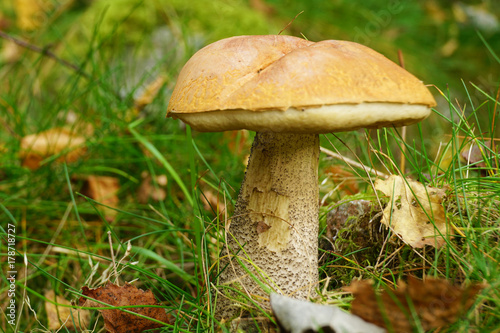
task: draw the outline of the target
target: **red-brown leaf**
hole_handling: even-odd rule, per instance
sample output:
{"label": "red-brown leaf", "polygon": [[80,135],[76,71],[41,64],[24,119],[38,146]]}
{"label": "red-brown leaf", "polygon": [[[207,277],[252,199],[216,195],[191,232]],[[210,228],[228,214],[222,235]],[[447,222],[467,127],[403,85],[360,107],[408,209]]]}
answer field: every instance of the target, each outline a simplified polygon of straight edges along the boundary
{"label": "red-brown leaf", "polygon": [[[94,289],[90,289],[85,286],[82,289],[82,294],[96,300],[103,302],[112,306],[147,305],[159,305],[153,294],[150,290],[146,291],[141,290],[132,285],[127,283],[123,286],[119,286],[109,283],[105,286]],[[162,324],[126,312],[120,309],[104,309],[100,311],[104,319],[105,329],[109,332],[114,333],[131,332],[129,333],[141,332],[152,329],[162,327]],[[171,318],[166,313],[164,308],[154,307],[140,307],[136,308],[127,308],[126,310],[161,321],[165,323],[169,323]],[[79,300],[80,306],[95,307],[106,307],[106,306],[90,299],[82,297]]]}
{"label": "red-brown leaf", "polygon": [[352,304],[351,312],[367,321],[384,328],[392,327],[394,332],[411,332],[415,323],[413,315],[417,315],[422,326],[425,331],[453,323],[475,303],[475,297],[485,286],[481,284],[473,284],[466,287],[453,286],[447,280],[427,278],[425,282],[410,276],[407,284],[400,281],[396,290],[386,290],[379,294],[374,291],[371,281],[367,280],[353,282],[346,290],[353,293],[355,298]]}

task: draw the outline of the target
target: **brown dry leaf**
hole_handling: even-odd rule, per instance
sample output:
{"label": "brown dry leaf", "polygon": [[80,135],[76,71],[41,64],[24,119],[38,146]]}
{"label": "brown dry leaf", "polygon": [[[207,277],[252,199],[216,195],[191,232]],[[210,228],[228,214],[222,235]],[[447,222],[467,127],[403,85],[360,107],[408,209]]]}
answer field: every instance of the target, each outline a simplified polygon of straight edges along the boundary
{"label": "brown dry leaf", "polygon": [[[447,235],[447,229],[444,209],[441,205],[442,200],[445,195],[445,190],[426,186],[416,181],[393,175],[385,180],[376,179],[375,188],[391,198],[384,210],[381,222],[392,229],[395,233],[401,237],[404,242],[415,248],[421,248],[425,245],[429,245],[439,247],[445,244],[445,239],[440,235]],[[428,215],[434,222],[434,224],[430,221]]]}
{"label": "brown dry leaf", "polygon": [[342,168],[342,166],[334,165],[327,168],[324,172],[335,182],[333,183],[338,184],[337,191],[343,191],[347,195],[353,195],[359,193],[359,188],[357,180],[358,178],[355,174]]}
{"label": "brown dry leaf", "polygon": [[[69,307],[58,306],[46,300],[45,307],[48,319],[48,328],[51,330],[58,330],[63,327],[70,330],[82,331],[86,329],[89,322],[90,315],[88,310],[82,309],[73,309]],[[50,290],[43,295],[48,299],[55,302],[59,305],[71,305],[71,303],[61,296],[55,296],[54,291]]]}
{"label": "brown dry leaf", "polygon": [[[454,323],[462,315],[474,304],[476,295],[484,288],[485,284],[472,284],[464,288],[451,285],[447,280],[428,278],[423,281],[409,275],[407,284],[401,281],[398,282],[397,290],[386,290],[379,294],[376,293],[370,280],[355,281],[349,287],[343,288],[347,291],[353,293],[354,299],[351,308],[351,312],[369,322],[381,327],[387,328],[392,327],[393,332],[413,332],[412,328],[415,324],[414,316],[417,315],[421,325],[425,331]],[[414,308],[414,313],[409,309]]]}
{"label": "brown dry leaf", "polygon": [[78,136],[63,128],[54,128],[43,132],[26,136],[21,139],[20,150],[19,156],[22,160],[22,165],[33,170],[39,168],[42,160],[53,155],[62,154],[57,160],[69,163],[76,161],[82,156],[86,150],[85,143],[86,142],[85,138]]}
{"label": "brown dry leaf", "polygon": [[[119,286],[109,283],[105,286],[94,289],[90,289],[85,286],[82,289],[82,294],[91,298],[107,304],[113,306],[148,305],[160,305],[150,290],[144,291],[139,289],[132,285],[127,283],[123,286]],[[137,332],[141,332],[165,326],[161,324],[123,311],[119,309],[104,309],[100,311],[104,319],[105,327],[108,332],[115,333],[127,332],[132,333]],[[171,323],[172,316],[167,315],[164,308],[154,307],[139,307],[137,308],[127,308],[127,310],[135,313],[155,319],[164,323]],[[104,307],[108,306],[86,298],[82,297],[79,300],[79,305],[87,307]]]}
{"label": "brown dry leaf", "polygon": [[[491,155],[491,151],[486,148],[488,148],[493,151],[500,152],[500,144],[495,144],[490,140],[485,140],[483,145],[480,146],[475,143],[470,146],[462,151],[460,155],[468,164],[472,164],[476,167],[482,169],[488,168],[484,160],[485,158],[489,158]],[[486,174],[486,172],[483,173]]]}
{"label": "brown dry leaf", "polygon": [[160,89],[165,83],[167,78],[164,76],[159,76],[152,82],[147,86],[139,97],[134,100],[134,104],[137,111],[141,110],[152,102],[158,93]]}
{"label": "brown dry leaf", "polygon": [[249,132],[246,130],[236,130],[232,131],[226,131],[223,133],[223,137],[226,142],[230,151],[234,154],[241,155],[245,151],[249,151]]}
{"label": "brown dry leaf", "polygon": [[[117,208],[119,203],[119,199],[117,195],[120,188],[119,178],[104,176],[95,176],[91,175],[85,178],[86,183],[82,191],[83,194],[106,206]],[[99,205],[97,208],[101,211],[108,221],[113,221],[118,211],[113,209]]]}
{"label": "brown dry leaf", "polygon": [[153,184],[153,179],[151,175],[145,171],[141,175],[142,179],[143,179],[137,191],[137,198],[139,203],[145,204],[151,199],[154,201],[161,201],[165,200],[166,196],[166,192],[164,188],[167,184],[168,180],[165,175],[160,175],[156,177],[156,184],[158,184],[158,187]]}

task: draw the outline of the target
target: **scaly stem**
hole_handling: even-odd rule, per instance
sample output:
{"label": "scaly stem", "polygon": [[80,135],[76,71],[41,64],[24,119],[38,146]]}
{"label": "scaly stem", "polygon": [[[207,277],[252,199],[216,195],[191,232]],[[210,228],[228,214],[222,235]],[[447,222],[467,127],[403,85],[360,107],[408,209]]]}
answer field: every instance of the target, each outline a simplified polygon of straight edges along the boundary
{"label": "scaly stem", "polygon": [[[235,208],[235,212],[230,222],[227,246],[231,256],[223,256],[221,267],[227,266],[220,276],[220,282],[225,285],[236,284],[250,295],[268,296],[261,286],[262,283],[283,294],[298,298],[306,298],[318,283],[317,251],[318,235],[318,176],[319,136],[314,134],[286,134],[262,132],[256,135],[252,148],[246,173]],[[224,297],[218,297],[217,314],[223,318],[230,319],[235,313],[234,302]],[[254,276],[254,279],[238,263],[235,259],[236,254]],[[260,279],[261,283],[255,282],[255,277]],[[233,260],[228,266],[228,259]]]}

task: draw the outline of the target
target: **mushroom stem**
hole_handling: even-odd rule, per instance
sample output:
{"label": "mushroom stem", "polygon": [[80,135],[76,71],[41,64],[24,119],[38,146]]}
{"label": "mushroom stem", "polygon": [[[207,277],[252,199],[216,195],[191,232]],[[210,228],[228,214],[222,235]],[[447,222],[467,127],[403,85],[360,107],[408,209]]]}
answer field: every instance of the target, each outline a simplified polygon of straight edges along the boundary
{"label": "mushroom stem", "polygon": [[[225,255],[220,265],[226,269],[220,275],[220,284],[227,285],[236,282],[251,295],[268,295],[235,259],[236,255],[250,272],[273,290],[297,298],[306,298],[318,281],[317,253],[318,221],[318,176],[319,138],[317,134],[296,134],[264,132],[258,132],[254,140],[245,176],[227,234],[227,248],[230,252],[230,256]],[[234,315],[237,309],[230,299],[223,297],[218,299],[216,314],[227,319]],[[233,261],[228,266],[228,259]]]}

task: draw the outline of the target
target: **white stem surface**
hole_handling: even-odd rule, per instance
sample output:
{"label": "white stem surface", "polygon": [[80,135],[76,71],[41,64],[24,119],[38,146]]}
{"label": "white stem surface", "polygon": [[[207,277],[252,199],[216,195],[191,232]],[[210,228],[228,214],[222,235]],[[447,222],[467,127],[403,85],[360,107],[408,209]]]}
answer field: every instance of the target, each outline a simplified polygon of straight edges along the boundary
{"label": "white stem surface", "polygon": [[[260,132],[255,137],[245,176],[237,202],[234,215],[230,222],[227,247],[232,255],[227,257],[232,260],[221,275],[220,283],[228,285],[235,283],[252,295],[268,296],[238,263],[235,259],[236,254],[249,270],[263,282],[278,292],[297,298],[306,298],[315,287],[318,281],[317,259],[318,255],[318,176],[319,136],[314,134],[291,134]],[[235,314],[237,307],[225,297],[218,297],[217,315],[227,319]],[[229,262],[222,259],[222,267]]]}

